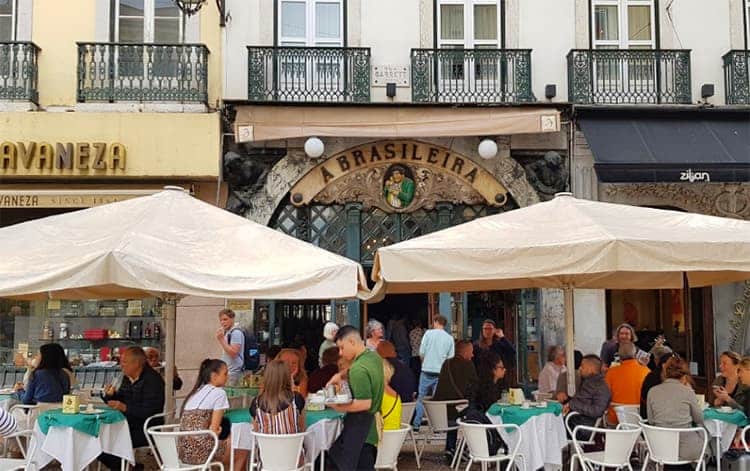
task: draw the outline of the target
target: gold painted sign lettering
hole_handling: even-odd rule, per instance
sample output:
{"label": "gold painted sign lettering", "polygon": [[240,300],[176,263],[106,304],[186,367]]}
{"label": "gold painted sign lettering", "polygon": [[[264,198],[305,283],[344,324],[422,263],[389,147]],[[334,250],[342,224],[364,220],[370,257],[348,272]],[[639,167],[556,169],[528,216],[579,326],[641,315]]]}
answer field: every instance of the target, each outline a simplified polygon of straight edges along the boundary
{"label": "gold painted sign lettering", "polygon": [[0,194],[0,209],[5,208],[79,208],[90,207],[122,201],[138,196],[136,195],[124,194],[109,194],[105,195],[89,194],[80,194],[76,195],[64,194],[36,194],[32,193],[26,194],[13,192],[13,194]]}
{"label": "gold painted sign lettering", "polygon": [[46,169],[52,171],[75,171],[79,173],[92,173],[96,174],[126,170],[127,148],[122,144],[118,143],[58,142],[54,143],[42,142],[24,142],[2,141],[0,145],[0,174],[12,174],[17,169]]}

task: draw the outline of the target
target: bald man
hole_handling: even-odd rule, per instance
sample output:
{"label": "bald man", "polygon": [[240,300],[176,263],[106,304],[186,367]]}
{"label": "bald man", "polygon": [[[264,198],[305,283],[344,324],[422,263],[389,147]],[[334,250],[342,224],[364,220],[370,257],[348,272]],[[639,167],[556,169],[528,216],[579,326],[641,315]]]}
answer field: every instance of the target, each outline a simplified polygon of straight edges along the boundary
{"label": "bald man", "polygon": [[[161,374],[162,378],[164,377],[164,370],[161,364],[160,357],[160,351],[153,347],[145,347],[144,350],[146,357],[148,363],[153,369]],[[180,390],[183,385],[183,382],[179,376],[177,366],[174,367],[173,388],[174,391]]]}

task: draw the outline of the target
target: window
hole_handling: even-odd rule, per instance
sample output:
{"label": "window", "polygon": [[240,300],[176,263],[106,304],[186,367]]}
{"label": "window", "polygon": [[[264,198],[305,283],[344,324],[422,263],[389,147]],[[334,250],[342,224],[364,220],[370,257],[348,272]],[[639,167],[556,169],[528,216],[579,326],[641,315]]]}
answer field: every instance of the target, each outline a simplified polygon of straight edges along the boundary
{"label": "window", "polygon": [[593,44],[596,49],[654,49],[654,15],[653,0],[594,0],[592,16]]}
{"label": "window", "polygon": [[116,42],[131,43],[181,43],[184,36],[184,26],[182,14],[172,0],[119,0],[116,5],[114,35]]}
{"label": "window", "polygon": [[438,0],[439,17],[437,28],[438,48],[499,48],[499,39],[502,33],[500,26],[500,10],[497,0]]}
{"label": "window", "polygon": [[278,34],[278,46],[316,46],[320,47],[331,46],[343,46],[343,0],[279,0],[279,9],[277,30]]}
{"label": "window", "polygon": [[0,0],[0,42],[7,42],[15,39],[15,6],[16,0]]}

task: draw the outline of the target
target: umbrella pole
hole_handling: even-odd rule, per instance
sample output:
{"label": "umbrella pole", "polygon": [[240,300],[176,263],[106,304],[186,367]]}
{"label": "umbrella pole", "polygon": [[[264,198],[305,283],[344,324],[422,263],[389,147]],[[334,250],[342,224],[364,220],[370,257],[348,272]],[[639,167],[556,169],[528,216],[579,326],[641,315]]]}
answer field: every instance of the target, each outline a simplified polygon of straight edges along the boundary
{"label": "umbrella pole", "polygon": [[176,302],[177,298],[175,294],[168,293],[163,296],[163,316],[165,324],[166,345],[164,378],[165,380],[165,411],[172,411],[174,407],[174,399],[173,383],[175,363],[175,355],[176,313]]}
{"label": "umbrella pole", "polygon": [[565,345],[567,368],[568,372],[567,377],[567,386],[568,396],[572,397],[575,393],[575,372],[574,353],[575,349],[574,310],[574,288],[571,286],[565,286],[564,291],[565,321]]}

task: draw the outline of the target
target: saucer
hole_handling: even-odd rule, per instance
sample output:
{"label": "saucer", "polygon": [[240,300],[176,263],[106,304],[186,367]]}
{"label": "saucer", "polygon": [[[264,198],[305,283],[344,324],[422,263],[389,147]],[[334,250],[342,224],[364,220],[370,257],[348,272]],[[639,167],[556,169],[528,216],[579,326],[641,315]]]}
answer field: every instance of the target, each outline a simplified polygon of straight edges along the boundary
{"label": "saucer", "polygon": [[85,409],[80,411],[81,414],[92,415],[105,413],[103,412],[106,412],[100,409],[95,409],[91,410]]}

